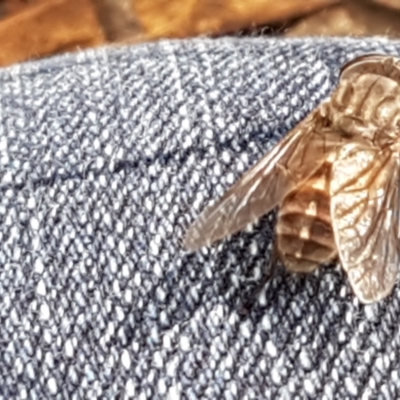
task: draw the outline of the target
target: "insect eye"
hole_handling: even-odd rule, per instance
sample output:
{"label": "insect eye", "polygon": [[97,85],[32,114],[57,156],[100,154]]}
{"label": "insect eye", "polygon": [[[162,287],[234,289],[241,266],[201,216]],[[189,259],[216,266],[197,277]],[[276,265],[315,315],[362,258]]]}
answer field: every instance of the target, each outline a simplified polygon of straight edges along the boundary
{"label": "insect eye", "polygon": [[392,79],[398,83],[400,83],[400,66],[397,60],[392,57],[389,57],[385,55],[375,54],[368,54],[357,58],[349,62],[343,66],[340,73],[340,77],[342,80],[351,78],[352,76],[362,74],[373,74],[383,76]]}
{"label": "insect eye", "polygon": [[366,72],[367,67],[372,65],[379,64],[385,56],[380,54],[366,54],[368,55],[363,55],[352,60],[343,65],[341,69],[340,76],[342,77],[344,74]]}

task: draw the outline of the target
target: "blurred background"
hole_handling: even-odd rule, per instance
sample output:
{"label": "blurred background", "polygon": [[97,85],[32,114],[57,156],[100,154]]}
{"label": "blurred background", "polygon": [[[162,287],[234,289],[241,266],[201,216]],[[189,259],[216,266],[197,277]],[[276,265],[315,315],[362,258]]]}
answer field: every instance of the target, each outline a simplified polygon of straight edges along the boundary
{"label": "blurred background", "polygon": [[0,67],[61,53],[111,43],[137,43],[165,38],[186,38],[198,36],[216,37],[224,35],[243,36],[280,36],[285,37],[308,36],[371,36],[376,35],[394,38],[400,37],[400,0],[262,0],[0,0]]}

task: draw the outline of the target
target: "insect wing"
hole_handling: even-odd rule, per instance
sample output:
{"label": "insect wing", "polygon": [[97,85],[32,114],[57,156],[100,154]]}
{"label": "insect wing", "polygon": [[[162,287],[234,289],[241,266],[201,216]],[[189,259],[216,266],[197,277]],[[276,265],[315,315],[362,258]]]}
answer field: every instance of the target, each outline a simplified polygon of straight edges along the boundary
{"label": "insect wing", "polygon": [[336,244],[342,265],[347,274],[354,292],[361,302],[369,303],[383,299],[390,293],[395,283],[399,264],[398,238],[399,228],[399,186],[398,157],[390,149],[382,150],[372,146],[368,147],[354,143],[343,146],[338,152],[333,165],[331,185],[331,210],[332,222]]}
{"label": "insect wing", "polygon": [[282,199],[285,194],[299,182],[311,173],[321,160],[344,140],[339,134],[323,127],[320,107],[305,119],[268,153],[235,184],[213,205],[205,210],[189,229],[184,239],[184,246],[191,250],[195,250],[239,231],[273,209]]}

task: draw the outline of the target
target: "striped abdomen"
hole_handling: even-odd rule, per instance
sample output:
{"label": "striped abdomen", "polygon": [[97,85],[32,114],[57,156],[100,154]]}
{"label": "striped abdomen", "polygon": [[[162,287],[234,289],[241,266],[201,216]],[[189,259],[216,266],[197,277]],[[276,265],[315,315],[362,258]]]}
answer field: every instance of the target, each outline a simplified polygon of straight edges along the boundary
{"label": "striped abdomen", "polygon": [[277,237],[277,248],[282,261],[289,270],[299,272],[310,272],[323,263],[333,259],[337,253],[331,224],[329,186],[330,181],[331,165],[330,161],[325,161],[309,178],[286,195],[280,207],[276,229]]}

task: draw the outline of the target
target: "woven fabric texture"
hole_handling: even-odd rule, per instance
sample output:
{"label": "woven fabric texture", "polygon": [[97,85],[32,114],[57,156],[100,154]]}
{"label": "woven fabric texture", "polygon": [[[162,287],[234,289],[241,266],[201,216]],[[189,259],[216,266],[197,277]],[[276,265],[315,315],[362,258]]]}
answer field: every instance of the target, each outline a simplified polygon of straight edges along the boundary
{"label": "woven fabric texture", "polygon": [[241,233],[210,248],[187,254],[180,245],[185,230],[207,203],[216,198],[331,92],[337,82],[340,65],[358,55],[373,52],[400,55],[400,43],[386,40],[324,39],[287,40],[258,38],[226,38],[215,40],[168,41],[131,47],[106,48],[29,63],[0,71],[0,398],[75,399],[113,398],[156,399],[269,399],[319,398],[395,399],[400,397],[400,289],[382,303],[364,306],[356,300],[340,267],[326,267],[308,276],[295,276],[278,267],[259,299],[245,315],[239,311],[242,304],[261,280],[271,253],[274,214],[265,217],[250,231]]}

